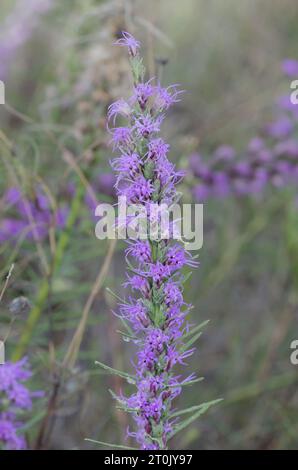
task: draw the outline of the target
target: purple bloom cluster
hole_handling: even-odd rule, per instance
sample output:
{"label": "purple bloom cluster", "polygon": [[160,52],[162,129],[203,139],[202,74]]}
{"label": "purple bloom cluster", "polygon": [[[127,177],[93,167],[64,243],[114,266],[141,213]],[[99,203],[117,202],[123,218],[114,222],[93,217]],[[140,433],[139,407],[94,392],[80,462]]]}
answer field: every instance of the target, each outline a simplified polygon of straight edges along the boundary
{"label": "purple bloom cluster", "polygon": [[6,19],[1,29],[0,40],[0,79],[5,79],[9,69],[19,49],[30,37],[35,28],[40,16],[50,10],[55,0],[18,0],[11,14]]}
{"label": "purple bloom cluster", "polygon": [[[173,410],[172,402],[181,392],[182,378],[173,374],[173,367],[177,364],[185,364],[184,360],[194,351],[183,348],[183,336],[185,329],[185,318],[190,306],[183,301],[183,277],[180,270],[186,265],[193,266],[197,265],[183,246],[168,239],[154,240],[150,239],[129,239],[126,254],[130,269],[124,286],[133,292],[138,294],[137,298],[131,296],[120,305],[120,312],[122,319],[130,324],[135,336],[133,340],[138,348],[134,363],[135,373],[136,393],[129,397],[119,396],[118,400],[124,408],[132,413],[136,424],[136,431],[128,434],[134,437],[142,449],[155,449],[166,448],[174,423],[171,414]],[[158,135],[165,111],[174,103],[179,100],[180,92],[177,86],[163,88],[152,79],[145,82],[141,59],[138,52],[139,44],[129,33],[123,33],[123,38],[116,42],[129,48],[134,81],[134,94],[127,102],[122,99],[110,106],[108,117],[110,122],[115,126],[116,122],[126,120],[127,125],[110,128],[113,147],[120,155],[112,161],[112,166],[117,174],[116,188],[118,196],[126,196],[128,203],[141,205],[149,216],[151,205],[165,203],[168,207],[174,202],[177,195],[176,186],[183,176],[167,158],[169,147]],[[193,380],[193,375],[183,381]]]}
{"label": "purple bloom cluster", "polygon": [[30,378],[32,374],[28,367],[27,357],[23,359],[15,363],[7,363],[0,366],[0,448],[11,450],[21,450],[26,448],[26,443],[24,437],[19,435],[18,431],[22,424],[19,420],[19,415],[21,411],[32,409],[32,398],[41,395],[41,392],[32,392],[23,384]]}
{"label": "purple bloom cluster", "polygon": [[68,211],[66,207],[58,208],[54,213],[51,208],[49,199],[39,187],[36,191],[32,198],[24,197],[18,188],[12,187],[4,194],[4,203],[8,208],[8,210],[14,212],[13,216],[3,218],[0,222],[0,242],[13,240],[20,236],[24,235],[28,240],[41,240],[47,236],[50,228],[51,227],[63,228],[66,222]]}
{"label": "purple bloom cluster", "polygon": [[[290,91],[288,95],[280,97],[277,101],[272,121],[266,124],[259,134],[250,141],[246,149],[239,156],[232,147],[225,145],[221,146],[207,158],[203,158],[200,154],[192,154],[189,158],[189,167],[192,174],[200,182],[193,187],[193,194],[196,200],[203,201],[211,197],[219,198],[231,195],[257,195],[263,192],[269,185],[280,188],[290,184],[297,185],[298,181],[298,106],[291,102]],[[298,77],[298,61],[287,59],[282,64],[283,71],[289,77]]]}

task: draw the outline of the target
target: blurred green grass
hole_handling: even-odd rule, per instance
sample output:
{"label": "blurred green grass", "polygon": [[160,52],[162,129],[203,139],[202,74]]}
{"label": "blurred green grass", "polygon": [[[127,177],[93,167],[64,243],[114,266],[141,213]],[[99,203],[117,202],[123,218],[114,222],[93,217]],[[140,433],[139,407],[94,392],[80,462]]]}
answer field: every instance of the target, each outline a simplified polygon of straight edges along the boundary
{"label": "blurred green grass", "polygon": [[[189,370],[204,376],[205,380],[186,391],[179,401],[182,407],[220,397],[225,398],[223,402],[174,440],[172,448],[261,449],[296,448],[297,396],[297,372],[289,361],[290,343],[297,328],[297,308],[292,299],[291,267],[284,240],[283,221],[288,201],[286,196],[271,194],[263,204],[240,204],[234,201],[214,202],[206,205],[204,246],[200,254],[201,265],[186,288],[187,300],[194,302],[193,321],[212,319],[198,343],[198,351],[189,362]],[[282,58],[296,55],[298,6],[294,0],[184,0],[136,2],[136,12],[130,19],[136,33],[145,43],[149,65],[152,57],[168,58],[169,62],[163,71],[163,82],[179,82],[187,92],[171,116],[165,131],[171,142],[173,157],[182,164],[187,154],[198,146],[206,153],[218,144],[227,143],[241,147],[270,114],[273,102],[284,88],[279,71]],[[96,137],[105,133],[98,124],[106,105],[93,99],[92,92],[109,88],[100,75],[99,86],[94,78],[99,67],[108,68],[107,61],[103,63],[97,45],[106,50],[115,30],[123,21],[114,1],[62,1],[41,23],[42,27],[34,34],[13,66],[7,87],[8,105],[25,116],[0,109],[1,128],[14,147],[10,154],[1,141],[0,194],[12,183],[11,173],[21,168],[26,183],[38,176],[43,177],[58,200],[64,184],[73,178],[61,154],[61,146],[70,148],[78,158]],[[130,344],[119,344],[115,331],[120,326],[110,312],[116,303],[102,290],[92,309],[77,368],[63,390],[54,426],[47,442],[48,448],[89,448],[93,445],[83,441],[86,436],[113,442],[123,441],[125,418],[116,412],[107,388],[120,387],[112,378],[99,373],[93,364],[97,358],[120,369],[130,369]],[[92,224],[84,223],[77,226],[59,272],[53,281],[51,293],[29,350],[36,367],[36,382],[50,390],[52,381],[49,344],[55,349],[57,360],[62,359],[104,256],[107,247],[94,239]],[[17,269],[0,316],[9,321],[8,304],[11,299],[23,294],[33,301],[39,285],[41,270],[34,245],[24,243],[16,255]],[[114,291],[123,292],[124,264],[120,244],[104,284]],[[95,152],[92,161],[80,160],[80,166],[88,179],[109,166],[110,151],[105,148]],[[85,134],[78,132],[78,103],[93,100],[92,110],[81,118],[89,129]],[[88,70],[91,87],[83,96],[76,94],[76,85]],[[0,251],[1,271],[8,270],[12,249],[7,245]],[[9,345],[11,350],[27,318],[17,318],[14,332]],[[12,2],[0,2],[1,22],[12,7]],[[254,232],[253,220],[260,222],[260,229]],[[116,96],[123,85],[113,84]],[[93,123],[91,114],[96,112],[100,115]],[[50,247],[45,244],[46,255],[50,257]],[[37,430],[30,430],[32,441]],[[90,8],[98,14],[90,17]],[[102,5],[106,13],[100,14]]]}

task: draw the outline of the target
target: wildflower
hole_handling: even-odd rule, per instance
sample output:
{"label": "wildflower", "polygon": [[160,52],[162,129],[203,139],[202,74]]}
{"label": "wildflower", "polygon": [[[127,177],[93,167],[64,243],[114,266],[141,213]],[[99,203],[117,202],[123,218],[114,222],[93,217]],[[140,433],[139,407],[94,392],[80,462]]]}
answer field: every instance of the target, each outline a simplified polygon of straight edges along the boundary
{"label": "wildflower", "polygon": [[133,103],[138,102],[140,107],[142,111],[144,111],[148,102],[149,98],[153,96],[155,89],[153,85],[151,84],[152,80],[152,79],[145,83],[138,83],[135,87],[134,94],[132,97],[132,101]]}
{"label": "wildflower", "polygon": [[117,147],[121,148],[122,147],[128,147],[128,149],[130,145],[132,140],[131,129],[130,129],[126,127],[117,127],[119,128],[114,128],[112,131],[113,135],[112,139],[114,151]]}
{"label": "wildflower", "polygon": [[[154,240],[129,239],[125,254],[131,272],[124,285],[135,294],[137,298],[129,297],[119,305],[121,318],[130,324],[136,336],[133,340],[137,348],[136,357],[134,361],[136,392],[127,397],[120,395],[118,399],[122,406],[133,414],[136,430],[128,434],[136,439],[142,449],[162,449],[167,447],[168,440],[173,430],[174,422],[171,418],[172,402],[181,392],[184,379],[174,375],[172,370],[176,363],[185,364],[185,359],[191,355],[193,350],[181,350],[185,319],[190,307],[183,301],[182,284],[183,278],[180,270],[186,266],[198,266],[182,245],[172,242],[171,238]],[[143,83],[140,78],[134,85],[133,97],[127,102],[134,104],[127,127],[119,127],[112,130],[112,141],[114,149],[122,154],[111,162],[113,168],[117,173],[116,189],[118,196],[126,196],[129,202],[140,204],[145,212],[148,222],[152,221],[151,209],[166,201],[170,207],[177,198],[176,185],[184,175],[166,158],[170,146],[156,135],[159,131],[164,117],[163,113],[174,103],[178,101],[181,93],[176,85],[163,89],[160,84],[154,87],[152,79]],[[137,69],[142,62],[138,54],[139,44],[129,33],[123,33],[123,37],[116,44],[127,46],[132,57],[132,67]],[[119,101],[109,109],[109,118],[113,119],[119,111]]]}
{"label": "wildflower", "polygon": [[169,145],[166,143],[160,138],[155,138],[157,139],[152,139],[148,144],[148,158],[153,159],[159,160],[161,158],[165,158],[169,150]]}
{"label": "wildflower", "polygon": [[140,44],[130,33],[126,32],[122,32],[122,37],[115,42],[116,45],[127,47],[130,53],[133,57],[136,56],[137,53],[140,47]]}
{"label": "wildflower", "polygon": [[129,117],[131,113],[131,109],[129,105],[124,99],[121,99],[111,104],[108,109],[108,113],[107,115],[108,121],[112,120],[115,126],[116,118],[120,115],[124,117]]}
{"label": "wildflower", "polygon": [[147,297],[148,297],[150,289],[150,287],[148,281],[142,277],[138,275],[135,275],[131,276],[127,276],[127,280],[123,285],[125,288],[130,287],[133,291],[137,290],[141,292]]}
{"label": "wildflower", "polygon": [[151,261],[151,250],[149,242],[146,240],[144,241],[138,240],[132,243],[128,243],[130,244],[129,248],[126,249],[126,255],[129,256],[129,255],[135,258],[139,263],[139,264],[143,264]]}
{"label": "wildflower", "polygon": [[159,132],[161,123],[162,123],[163,117],[162,115],[157,117],[158,118],[152,118],[151,116],[145,115],[143,116],[139,116],[135,121],[135,129],[136,129],[139,136],[142,137],[147,138],[153,134]]}
{"label": "wildflower", "polygon": [[167,88],[163,88],[159,83],[158,85],[155,89],[155,93],[154,108],[158,111],[168,110],[173,104],[178,102],[180,100],[179,96],[184,92],[181,90],[177,90],[177,85],[172,85]]}
{"label": "wildflower", "polygon": [[133,153],[129,154],[125,154],[121,155],[118,159],[114,159],[112,163],[112,166],[116,171],[120,173],[120,178],[123,174],[125,176],[129,175],[132,179],[135,175],[140,172],[140,166],[141,160],[138,154],[133,152]]}

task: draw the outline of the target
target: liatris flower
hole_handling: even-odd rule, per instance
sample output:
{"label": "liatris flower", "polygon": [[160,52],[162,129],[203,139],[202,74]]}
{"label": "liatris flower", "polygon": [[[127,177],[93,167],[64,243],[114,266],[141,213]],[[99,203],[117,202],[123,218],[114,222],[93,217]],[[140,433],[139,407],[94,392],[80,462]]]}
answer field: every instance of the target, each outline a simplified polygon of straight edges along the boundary
{"label": "liatris flower", "polygon": [[133,57],[135,57],[137,53],[139,48],[140,48],[140,44],[131,34],[127,32],[123,32],[122,37],[123,38],[118,39],[115,44],[117,45],[124,46],[128,48],[130,53]]}
{"label": "liatris flower", "polygon": [[29,198],[23,196],[21,192],[18,188],[12,187],[4,194],[4,201],[7,206],[15,211],[15,216],[3,218],[0,223],[0,242],[15,240],[19,236],[23,235],[29,240],[41,240],[47,236],[49,231],[50,227],[54,227],[61,228],[65,225],[68,212],[68,208],[64,207],[58,208],[54,213],[51,209],[49,199],[41,189],[37,188],[33,197]]}
{"label": "liatris flower", "polygon": [[4,365],[0,365],[0,448],[11,450],[19,450],[26,449],[26,441],[19,433],[22,423],[20,420],[22,412],[26,410],[31,410],[32,406],[32,398],[43,395],[41,392],[32,392],[23,384],[30,378],[32,374],[28,366],[27,357],[15,363],[8,362]]}
{"label": "liatris flower", "polygon": [[[173,369],[176,364],[185,365],[185,361],[193,352],[194,335],[186,323],[185,318],[191,307],[183,301],[183,283],[185,279],[180,270],[186,266],[198,266],[183,246],[170,239],[161,239],[156,240],[150,239],[129,239],[126,257],[132,275],[128,275],[124,286],[139,296],[130,296],[120,304],[120,313],[122,320],[131,332],[130,337],[138,348],[134,361],[135,375],[128,380],[136,385],[136,392],[128,397],[123,395],[115,397],[125,410],[132,413],[137,429],[128,433],[137,440],[141,449],[163,449],[167,447],[168,440],[180,429],[173,406],[173,400],[181,393],[182,387],[197,380],[193,375],[184,379],[174,373]],[[165,112],[172,103],[178,101],[180,93],[176,86],[163,89],[160,84],[154,85],[153,80],[144,82],[144,69],[138,52],[140,45],[129,33],[123,33],[123,38],[116,42],[129,48],[134,82],[134,95],[128,100],[129,108],[121,100],[110,107],[109,117],[114,126],[118,119],[127,119],[127,125],[111,128],[113,148],[121,154],[111,163],[117,174],[116,190],[119,196],[125,196],[129,203],[141,205],[145,209],[148,219],[151,205],[166,203],[169,208],[175,201],[177,197],[175,186],[181,179],[182,175],[167,158],[169,147],[158,135]],[[189,340],[184,343],[185,336]]]}
{"label": "liatris flower", "polygon": [[53,5],[54,0],[18,0],[11,14],[6,19],[1,27],[0,42],[0,79],[4,80],[5,79],[11,65],[14,60],[19,49],[30,37],[35,28],[40,16],[41,15],[47,13]]}

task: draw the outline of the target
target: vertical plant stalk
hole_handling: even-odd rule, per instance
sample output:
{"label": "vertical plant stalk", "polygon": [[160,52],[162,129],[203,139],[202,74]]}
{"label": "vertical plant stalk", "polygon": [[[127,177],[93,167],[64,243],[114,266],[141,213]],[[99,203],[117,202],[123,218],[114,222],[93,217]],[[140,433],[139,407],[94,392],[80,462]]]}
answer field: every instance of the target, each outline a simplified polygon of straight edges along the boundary
{"label": "vertical plant stalk", "polygon": [[80,209],[84,194],[84,188],[82,184],[78,183],[76,194],[72,202],[69,214],[65,228],[61,234],[58,241],[51,268],[49,275],[43,279],[38,290],[38,293],[32,309],[29,314],[29,316],[19,341],[12,355],[12,361],[18,361],[23,356],[29,344],[35,328],[38,322],[45,304],[48,298],[50,290],[52,277],[57,273],[70,240],[71,232],[78,218]]}
{"label": "vertical plant stalk", "polygon": [[297,200],[291,191],[287,199],[285,211],[285,238],[286,246],[290,268],[292,294],[294,303],[298,304],[298,240],[297,236],[298,230],[298,205]]}
{"label": "vertical plant stalk", "polygon": [[100,291],[109,269],[114,253],[116,245],[116,240],[111,240],[109,246],[104,262],[100,271],[99,272],[90,294],[88,298],[83,311],[82,316],[74,335],[67,351],[63,361],[63,367],[67,368],[71,368],[75,365],[80,348],[87,322],[90,311],[96,297]]}
{"label": "vertical plant stalk", "polygon": [[61,387],[65,378],[65,374],[75,366],[86,327],[89,313],[95,299],[102,287],[110,266],[114,253],[116,244],[116,240],[111,240],[104,262],[100,270],[83,310],[82,316],[62,362],[60,369],[56,371],[54,383],[52,389],[48,403],[45,416],[41,424],[39,432],[37,437],[35,449],[42,449],[47,435],[50,433],[50,430],[53,426],[52,417],[56,409]]}
{"label": "vertical plant stalk", "polygon": [[[181,243],[173,241],[175,223],[170,224],[167,235],[163,232],[160,223],[160,215],[154,218],[154,214],[164,210],[165,205],[169,211],[179,198],[176,186],[183,176],[167,158],[169,145],[157,136],[164,118],[164,114],[171,105],[179,101],[181,92],[175,84],[165,89],[152,79],[144,81],[145,71],[139,51],[140,43],[128,33],[123,32],[123,36],[115,43],[128,48],[134,84],[133,94],[129,100],[120,99],[109,107],[108,120],[110,125],[124,119],[127,125],[110,129],[114,150],[120,153],[119,157],[113,160],[112,165],[117,174],[116,190],[119,196],[124,197],[129,205],[137,205],[145,215],[147,226],[146,240],[131,235],[126,252],[128,271],[127,280],[124,285],[133,293],[120,303],[120,316],[128,331],[122,337],[135,343],[137,351],[133,361],[135,371],[133,375],[113,369],[101,363],[96,363],[108,371],[117,374],[136,387],[136,392],[129,396],[111,394],[118,402],[119,408],[132,414],[136,430],[127,434],[134,437],[141,449],[167,449],[169,439],[206,411],[213,402],[192,407],[175,413],[172,401],[181,393],[183,387],[199,381],[193,374],[185,378],[175,375],[173,368],[176,364],[185,365],[185,359],[195,351],[191,347],[200,335],[201,326],[190,328],[185,319],[191,307],[183,300],[183,285],[186,279],[181,270],[186,266],[196,267],[197,264]],[[150,234],[152,215],[157,226],[157,236]],[[193,412],[191,417],[178,423],[178,416]],[[122,221],[118,220],[118,228],[123,227]],[[126,224],[136,221],[132,216]]]}

